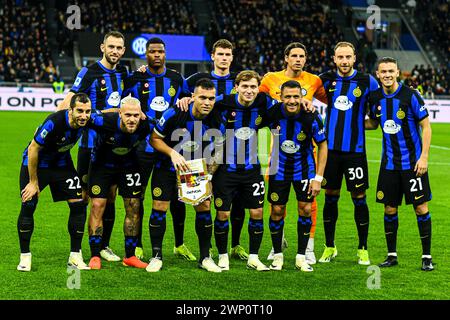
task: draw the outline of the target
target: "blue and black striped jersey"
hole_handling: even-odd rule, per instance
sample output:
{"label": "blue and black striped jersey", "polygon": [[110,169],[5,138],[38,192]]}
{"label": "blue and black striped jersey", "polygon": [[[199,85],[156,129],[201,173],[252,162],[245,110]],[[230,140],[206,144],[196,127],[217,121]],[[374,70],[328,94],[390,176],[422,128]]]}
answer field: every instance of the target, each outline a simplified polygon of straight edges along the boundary
{"label": "blue and black striped jersey", "polygon": [[386,95],[381,88],[372,94],[369,99],[370,107],[370,117],[378,121],[382,129],[383,133],[382,153],[381,166],[388,170],[405,170],[414,169],[416,162],[419,160],[422,150],[421,128],[420,130],[419,122],[428,117],[428,112],[420,95],[417,91],[400,84],[398,88],[393,94]]}
{"label": "blue and black striped jersey", "polygon": [[[64,167],[72,163],[70,151],[82,134],[83,128],[72,129],[69,124],[68,110],[61,110],[49,115],[43,123],[38,128],[35,133],[34,138],[35,142],[42,147],[39,152],[38,157],[38,167],[41,168]],[[23,154],[23,158],[22,165],[28,166],[28,145]]]}
{"label": "blue and black striped jersey", "polygon": [[[188,111],[184,111],[176,107],[168,109],[161,117],[154,130],[155,133],[164,138],[165,143],[183,156],[187,160],[199,159],[204,158],[209,162],[210,157],[214,155],[214,139],[219,138],[223,138],[225,120],[219,110],[214,107],[205,119],[198,119],[194,117],[192,110],[194,104],[190,104]],[[164,168],[175,171],[171,159],[165,155],[159,153],[155,168]]]}
{"label": "blue and black striped jersey", "polygon": [[316,168],[313,151],[314,147],[312,143],[313,139],[318,144],[326,140],[326,136],[325,129],[322,118],[318,112],[308,113],[302,110],[296,115],[289,115],[287,114],[283,103],[278,103],[270,107],[263,119],[262,126],[267,126],[272,130],[274,141],[277,141],[273,145],[279,148],[272,148],[271,157],[272,167],[274,164],[276,173],[272,179],[283,181],[293,181],[308,180],[314,178],[316,172]]}
{"label": "blue and black striped jersey", "polygon": [[153,128],[153,124],[150,119],[141,120],[138,127],[135,132],[131,134],[123,131],[120,127],[121,119],[119,113],[106,113],[94,118],[88,126],[97,132],[97,136],[91,156],[91,164],[98,165],[110,168],[114,168],[137,167],[137,162],[136,149],[142,140],[145,140]]}
{"label": "blue and black striped jersey", "polygon": [[225,95],[235,93],[234,88],[234,81],[238,73],[232,72],[225,76],[220,76],[215,74],[213,70],[209,73],[205,73],[201,72],[200,73],[196,73],[192,75],[186,79],[189,90],[192,92],[194,91],[195,85],[198,80],[204,78],[210,79],[214,84],[216,88],[216,96]]}
{"label": "blue and black striped jersey", "polygon": [[355,71],[350,77],[341,77],[335,72],[330,71],[319,75],[322,81],[327,95],[328,101],[325,124],[328,137],[328,149],[337,151],[361,153],[365,152],[365,141],[364,120],[367,113],[367,101],[369,94],[379,88],[377,81],[371,75]]}
{"label": "blue and black striped jersey", "polygon": [[[227,141],[225,147],[224,168],[229,172],[233,172],[260,169],[260,165],[258,157],[258,137],[257,133],[263,118],[269,107],[278,102],[264,93],[259,93],[253,103],[249,106],[244,106],[239,103],[237,94],[226,95],[222,97],[218,97],[214,106],[222,113],[222,117],[226,120],[226,137]],[[232,135],[228,134],[230,129],[235,133]]]}
{"label": "blue and black striped jersey", "polygon": [[[160,74],[154,74],[147,67],[146,72],[134,72],[125,82],[124,96],[130,94],[134,97],[140,100],[142,109],[150,119],[159,120],[162,115],[170,106],[175,105],[176,100],[185,96],[190,96],[190,93],[187,87],[186,81],[181,74],[176,71],[169,69],[164,69],[164,72]],[[150,153],[154,152],[153,148],[146,139],[139,148],[143,151]]]}
{"label": "blue and black striped jersey", "polygon": [[[84,92],[88,95],[92,103],[92,110],[100,110],[119,107],[124,85],[124,80],[129,76],[126,67],[119,65],[113,70],[107,68],[98,61],[88,66],[82,68],[78,74],[70,91],[76,93]],[[83,133],[79,146],[86,148],[92,148],[94,144],[95,132],[91,130],[86,130],[90,134]]]}

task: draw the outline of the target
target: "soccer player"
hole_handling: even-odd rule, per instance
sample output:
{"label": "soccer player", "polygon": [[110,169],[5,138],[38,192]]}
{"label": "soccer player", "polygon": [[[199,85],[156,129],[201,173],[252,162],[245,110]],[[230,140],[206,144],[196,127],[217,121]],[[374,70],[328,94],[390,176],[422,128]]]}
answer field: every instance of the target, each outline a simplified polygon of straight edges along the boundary
{"label": "soccer player", "polygon": [[[214,84],[216,88],[216,96],[225,95],[235,93],[234,87],[234,83],[237,73],[229,71],[233,60],[233,46],[231,42],[225,39],[220,39],[215,42],[212,48],[211,58],[213,62],[213,70],[209,73],[200,72],[192,75],[186,79],[189,88],[192,93],[196,82],[198,79],[205,78],[209,78]],[[238,195],[236,195],[233,199],[230,218],[231,222],[232,244],[230,253],[231,257],[247,261],[248,255],[243,246],[240,245],[240,237],[245,219],[245,211]]]}
{"label": "soccer player", "polygon": [[396,243],[398,226],[398,206],[402,204],[403,193],[407,204],[412,204],[416,213],[420,237],[422,245],[422,271],[430,271],[434,270],[431,254],[431,245],[432,227],[428,204],[432,197],[428,175],[428,159],[431,140],[431,128],[426,107],[422,98],[418,92],[397,82],[399,71],[396,59],[388,57],[383,57],[378,62],[376,74],[383,86],[370,96],[370,119],[366,120],[366,127],[374,129],[380,126],[383,132],[382,144],[383,148],[376,197],[378,202],[384,204],[384,226],[388,252],[387,259],[378,266],[383,267],[391,267],[398,264]]}
{"label": "soccer player", "polygon": [[54,202],[66,200],[70,210],[68,224],[68,229],[71,241],[71,250],[68,265],[80,269],[89,269],[82,259],[81,246],[86,218],[86,205],[83,201],[79,177],[74,167],[70,153],[70,150],[81,136],[83,127],[89,122],[91,110],[91,103],[87,95],[81,93],[73,95],[70,101],[68,110],[62,110],[50,115],[36,131],[33,139],[23,153],[23,160],[20,173],[20,187],[22,198],[22,204],[17,226],[21,251],[20,260],[17,270],[22,271],[31,271],[31,261],[30,242],[34,227],[34,213],[36,209],[40,192],[49,184]]}
{"label": "soccer player", "polygon": [[251,212],[248,226],[249,236],[249,257],[247,261],[247,267],[261,271],[266,271],[270,269],[259,260],[258,253],[263,235],[263,208],[265,188],[257,153],[257,130],[267,109],[276,102],[264,93],[259,93],[260,77],[255,71],[246,70],[239,73],[236,78],[235,83],[236,94],[226,95],[221,99],[217,99],[214,108],[222,110],[227,121],[226,126],[227,131],[232,129],[235,134],[227,139],[225,154],[226,163],[220,166],[213,178],[213,190],[215,201],[215,207],[217,212],[214,224],[214,235],[219,254],[219,260],[218,265],[224,270],[229,270],[229,260],[227,249],[230,209],[235,192],[239,191],[242,203]]}
{"label": "soccer player", "polygon": [[[78,74],[72,87],[58,109],[62,109],[67,108],[67,103],[75,93],[83,92],[87,94],[92,102],[92,110],[100,110],[119,107],[123,89],[123,82],[128,75],[127,68],[118,64],[125,51],[125,39],[122,33],[115,31],[110,31],[104,35],[103,43],[99,46],[103,54],[102,59],[86,67],[83,67]],[[83,190],[83,198],[87,203],[88,199],[87,185],[89,162],[96,135],[94,130],[86,130],[80,140],[78,152],[77,170],[81,179],[81,183]],[[108,261],[120,261],[120,257],[115,254],[109,246],[110,239],[114,224],[115,216],[115,203],[116,191],[114,188],[110,193],[103,218],[103,241],[101,253],[102,258]]]}
{"label": "soccer player", "polygon": [[370,265],[367,243],[369,224],[369,211],[366,201],[366,190],[369,186],[367,161],[365,143],[364,119],[367,112],[366,105],[369,94],[379,87],[377,81],[371,75],[359,72],[353,68],[356,59],[354,46],[348,42],[340,42],[335,45],[333,58],[338,72],[330,71],[320,75],[328,98],[326,117],[326,129],[328,137],[328,157],[322,186],[325,190],[325,203],[323,211],[323,218],[326,242],[325,248],[319,262],[327,263],[337,256],[337,249],[334,243],[336,223],[338,216],[338,203],[343,176],[345,176],[347,188],[351,195],[354,206],[354,217],[357,228],[359,240],[357,253],[359,265]]}
{"label": "soccer player", "polygon": [[[163,262],[162,246],[166,225],[166,214],[171,200],[178,195],[176,170],[187,171],[186,158],[197,159],[200,151],[200,158],[205,153],[202,152],[210,143],[209,139],[205,138],[206,131],[211,128],[220,128],[221,118],[217,112],[212,112],[216,97],[214,84],[208,79],[199,79],[196,84],[193,96],[193,102],[187,111],[176,108],[171,108],[164,113],[151,135],[151,145],[161,153],[157,165],[159,169],[154,171],[152,178],[153,201],[149,227],[153,251],[153,255],[146,270],[150,272],[157,272],[161,270]],[[209,251],[212,234],[212,222],[209,198],[198,205],[194,206],[196,213],[195,228],[199,241],[200,252],[199,267],[210,272],[222,272],[209,255]],[[215,173],[213,169],[208,174]]]}
{"label": "soccer player", "polygon": [[[327,98],[320,77],[303,70],[307,59],[307,49],[302,43],[294,42],[287,45],[284,51],[285,63],[285,69],[280,71],[267,73],[262,80],[259,90],[268,94],[274,99],[281,101],[281,93],[280,89],[283,83],[290,80],[295,80],[301,85],[303,98],[312,101],[314,98],[324,103],[327,103]],[[309,264],[315,264],[316,260],[314,252],[314,240],[316,224],[317,208],[317,203],[314,198],[311,211],[312,223],[310,235],[306,252],[306,259]],[[273,260],[274,247],[272,248],[267,260]],[[287,246],[287,242],[283,237],[283,246]]]}
{"label": "soccer player", "polygon": [[103,223],[102,218],[106,208],[109,191],[118,187],[119,193],[123,198],[125,210],[124,232],[125,236],[125,257],[122,261],[124,265],[139,268],[145,268],[148,264],[139,260],[135,255],[135,249],[137,244],[139,221],[139,208],[142,189],[140,171],[136,154],[136,148],[141,141],[145,139],[151,131],[151,123],[149,119],[141,120],[141,109],[139,100],[132,97],[122,99],[118,113],[108,113],[95,119],[89,126],[95,130],[97,135],[92,153],[88,177],[89,195],[92,201],[91,210],[89,217],[89,242],[91,250],[91,259],[88,265],[93,269],[101,269],[100,253],[102,246]]}
{"label": "soccer player", "polygon": [[[147,66],[143,72],[134,72],[125,82],[125,95],[129,93],[140,100],[141,104],[143,110],[149,118],[158,120],[164,112],[180,98],[190,95],[186,82],[179,72],[166,68],[165,64],[166,54],[166,46],[163,40],[155,37],[148,40],[146,44],[146,52]],[[157,158],[157,153],[150,144],[149,139],[145,139],[138,148],[137,153],[142,174],[142,178],[141,182],[143,186],[142,201],[140,207],[141,226],[139,228],[139,233],[138,242],[136,250],[136,256],[142,258],[143,256],[142,241],[142,224],[144,213],[144,204],[145,192]],[[171,211],[173,219],[173,223],[175,239],[174,254],[190,261],[196,261],[196,258],[184,243],[184,225],[186,214],[185,205],[176,198],[171,201]]]}
{"label": "soccer player", "polygon": [[[310,273],[314,269],[307,263],[305,255],[312,223],[311,216],[311,205],[315,197],[319,194],[327,157],[327,145],[325,131],[321,116],[316,111],[313,113],[304,111],[301,107],[302,89],[298,81],[290,80],[281,85],[281,102],[274,105],[268,110],[261,125],[270,127],[275,137],[277,147],[272,148],[271,161],[275,161],[277,169],[275,174],[270,176],[269,185],[268,200],[272,204],[269,223],[274,251],[274,257],[270,270],[281,270],[284,262],[282,250],[282,237],[284,225],[284,216],[289,196],[291,183],[294,187],[298,203],[298,219],[297,224],[298,246],[295,265],[299,270]],[[318,145],[318,163],[317,170],[314,158],[312,139]]]}

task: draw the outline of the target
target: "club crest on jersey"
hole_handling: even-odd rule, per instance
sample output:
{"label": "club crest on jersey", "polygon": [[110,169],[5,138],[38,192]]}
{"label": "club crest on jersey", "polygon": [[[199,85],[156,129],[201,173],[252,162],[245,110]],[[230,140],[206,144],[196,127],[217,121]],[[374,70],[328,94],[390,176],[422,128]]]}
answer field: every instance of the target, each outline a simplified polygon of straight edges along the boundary
{"label": "club crest on jersey", "polygon": [[160,197],[162,193],[162,190],[158,187],[157,187],[153,189],[153,196],[158,197]]}
{"label": "club crest on jersey", "polygon": [[169,96],[173,97],[174,95],[175,97],[176,92],[175,88],[172,86],[168,89],[168,92]]}
{"label": "club crest on jersey", "polygon": [[335,108],[342,111],[346,111],[352,108],[353,104],[348,98],[347,96],[342,95],[338,97],[337,98],[334,104]]}
{"label": "club crest on jersey", "polygon": [[276,201],[275,202],[279,200],[279,196],[276,192],[272,192],[270,196],[272,201]]}
{"label": "club crest on jersey", "polygon": [[282,151],[286,152],[284,153],[292,154],[296,153],[300,148],[300,145],[295,144],[295,142],[291,140],[286,140],[282,143],[281,147]]}
{"label": "club crest on jersey", "polygon": [[255,125],[257,125],[257,126],[261,124],[262,120],[262,118],[259,114],[255,121]]}
{"label": "club crest on jersey", "polygon": [[382,191],[378,191],[376,195],[378,200],[382,200],[384,197],[384,193]]}
{"label": "club crest on jersey", "polygon": [[93,195],[97,195],[100,194],[101,190],[100,186],[96,185],[94,185],[93,187],[92,185],[91,191]]}
{"label": "club crest on jersey", "polygon": [[383,131],[388,134],[394,134],[398,133],[401,129],[401,125],[397,124],[394,120],[388,120],[384,123],[383,127]]}
{"label": "club crest on jersey", "polygon": [[243,127],[236,130],[235,133],[236,138],[242,140],[248,140],[255,132],[255,130],[251,128],[247,127]]}
{"label": "club crest on jersey", "polygon": [[181,145],[182,150],[186,152],[193,152],[197,151],[200,147],[200,145],[195,141],[187,141],[187,142]]}
{"label": "club crest on jersey", "polygon": [[216,207],[220,208],[223,204],[223,200],[221,198],[217,198],[216,197],[215,202]]}
{"label": "club crest on jersey", "polygon": [[156,111],[160,111],[160,112],[164,111],[169,107],[169,103],[166,101],[165,100],[163,96],[157,96],[152,99],[150,106],[151,109]]}
{"label": "club crest on jersey", "polygon": [[306,135],[303,131],[301,132],[297,135],[297,139],[300,141],[304,141],[306,139]]}
{"label": "club crest on jersey", "polygon": [[115,107],[119,106],[121,98],[119,92],[117,91],[113,91],[108,98],[107,102],[110,106]]}
{"label": "club crest on jersey", "polygon": [[401,120],[405,118],[405,112],[402,110],[398,110],[396,114],[397,118]]}
{"label": "club crest on jersey", "polygon": [[352,94],[353,92],[353,94],[356,98],[360,97],[362,93],[359,87],[357,87],[353,90]]}
{"label": "club crest on jersey", "polygon": [[40,137],[43,139],[47,136],[48,132],[46,129],[43,129],[41,133],[40,132]]}

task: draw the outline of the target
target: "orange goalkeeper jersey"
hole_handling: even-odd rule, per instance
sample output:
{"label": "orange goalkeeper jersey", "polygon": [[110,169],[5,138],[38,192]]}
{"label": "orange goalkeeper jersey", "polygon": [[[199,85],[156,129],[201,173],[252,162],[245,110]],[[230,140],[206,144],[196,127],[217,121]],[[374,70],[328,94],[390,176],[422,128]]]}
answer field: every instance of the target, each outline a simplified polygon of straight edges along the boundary
{"label": "orange goalkeeper jersey", "polygon": [[311,101],[313,100],[313,97],[324,103],[327,103],[327,97],[321,79],[317,76],[306,71],[302,71],[299,77],[295,78],[290,78],[285,75],[285,70],[275,72],[269,72],[262,78],[261,84],[259,88],[260,92],[264,92],[270,95],[274,99],[280,101],[281,85],[285,82],[289,80],[295,80],[299,82],[302,88],[303,97]]}

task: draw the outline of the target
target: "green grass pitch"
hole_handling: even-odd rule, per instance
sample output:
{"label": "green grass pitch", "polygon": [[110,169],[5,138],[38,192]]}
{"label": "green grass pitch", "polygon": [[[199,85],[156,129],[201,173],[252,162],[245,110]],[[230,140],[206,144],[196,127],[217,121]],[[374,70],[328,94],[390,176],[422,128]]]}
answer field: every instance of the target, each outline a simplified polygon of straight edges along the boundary
{"label": "green grass pitch", "polygon": [[[450,253],[449,248],[450,202],[447,198],[448,183],[450,179],[450,153],[449,124],[432,124],[433,134],[429,169],[433,199],[430,204],[433,226],[432,252],[433,260],[437,265],[435,271],[428,273],[420,271],[421,259],[421,248],[416,219],[411,206],[400,208],[398,242],[399,266],[380,272],[380,289],[369,289],[367,283],[372,283],[367,267],[358,265],[356,256],[357,236],[353,215],[353,205],[347,191],[341,194],[336,235],[336,243],[339,253],[334,262],[327,264],[316,264],[312,273],[303,273],[295,269],[294,264],[297,244],[296,229],[296,208],[292,193],[284,230],[290,245],[285,252],[285,267],[283,271],[260,273],[247,269],[243,261],[231,260],[231,271],[213,275],[197,268],[197,264],[177,259],[172,255],[173,239],[171,215],[168,214],[167,230],[164,243],[164,269],[160,273],[150,274],[143,270],[122,267],[121,263],[104,263],[101,271],[82,271],[80,275],[80,289],[69,289],[67,283],[69,275],[66,266],[69,250],[69,237],[67,231],[68,208],[65,202],[52,203],[48,187],[42,192],[35,216],[35,228],[31,245],[33,256],[32,272],[22,273],[15,270],[19,259],[19,250],[16,226],[20,205],[18,181],[22,153],[37,126],[45,117],[46,113],[2,112],[0,116],[0,238],[0,299],[176,299],[189,300],[193,299],[282,300],[348,299],[449,299],[448,282]],[[372,264],[376,265],[385,259],[386,249],[383,227],[383,206],[375,202],[375,189],[381,150],[381,131],[367,132],[367,145],[371,186],[367,193],[370,212],[369,251]],[[120,255],[124,255],[123,222],[124,213],[122,200],[118,197],[116,220],[111,246]],[[193,208],[188,208],[185,232],[185,243],[197,254],[198,248],[194,227]],[[324,236],[322,220],[323,196],[322,191],[317,201],[319,207],[316,237],[316,255],[318,259],[323,251]],[[268,231],[268,204],[265,208],[265,231],[260,256],[264,263],[271,246],[270,235]],[[147,199],[144,234],[144,250],[147,258],[150,253],[150,244],[147,226],[151,202]],[[90,252],[86,235],[83,241],[83,250],[86,261]],[[243,230],[241,244],[248,246],[247,224]]]}

